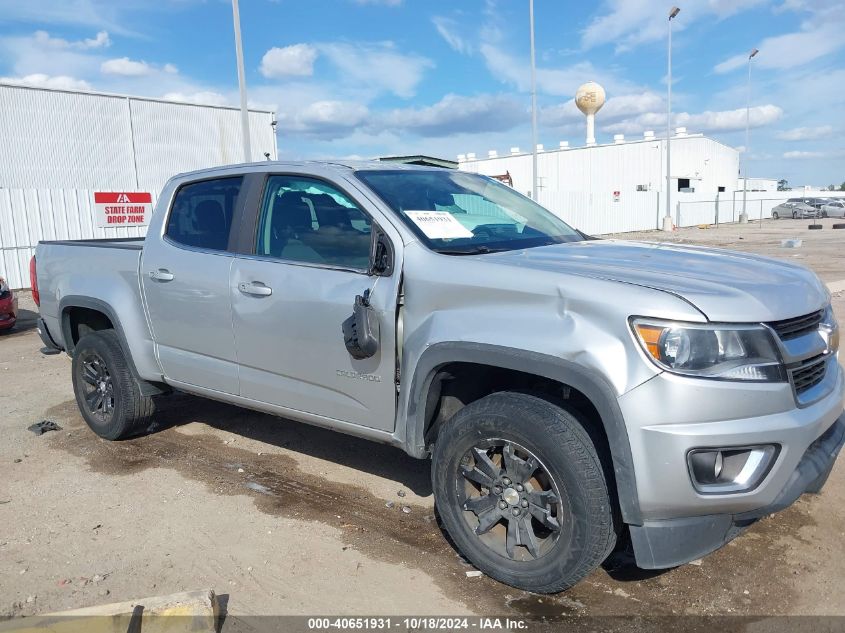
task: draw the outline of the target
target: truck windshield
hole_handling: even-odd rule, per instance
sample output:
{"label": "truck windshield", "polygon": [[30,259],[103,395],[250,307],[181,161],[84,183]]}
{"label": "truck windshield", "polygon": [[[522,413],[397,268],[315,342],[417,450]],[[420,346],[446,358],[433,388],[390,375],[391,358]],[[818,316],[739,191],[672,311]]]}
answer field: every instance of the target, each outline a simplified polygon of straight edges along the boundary
{"label": "truck windshield", "polygon": [[359,170],[355,175],[397,213],[407,225],[428,247],[437,252],[453,255],[468,255],[549,245],[584,240],[583,236],[545,208],[507,186],[487,177],[459,171],[441,170]]}

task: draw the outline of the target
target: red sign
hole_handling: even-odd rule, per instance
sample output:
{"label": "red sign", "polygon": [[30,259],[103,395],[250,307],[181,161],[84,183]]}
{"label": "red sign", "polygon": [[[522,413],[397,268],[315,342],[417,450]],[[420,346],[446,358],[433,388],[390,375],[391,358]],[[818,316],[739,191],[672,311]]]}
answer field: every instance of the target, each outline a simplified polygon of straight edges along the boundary
{"label": "red sign", "polygon": [[614,202],[618,202],[620,199],[621,192],[619,191],[613,191],[613,200]]}
{"label": "red sign", "polygon": [[146,226],[149,222],[152,212],[152,195],[148,192],[94,192],[95,209],[97,217],[97,225],[102,228],[113,227]]}

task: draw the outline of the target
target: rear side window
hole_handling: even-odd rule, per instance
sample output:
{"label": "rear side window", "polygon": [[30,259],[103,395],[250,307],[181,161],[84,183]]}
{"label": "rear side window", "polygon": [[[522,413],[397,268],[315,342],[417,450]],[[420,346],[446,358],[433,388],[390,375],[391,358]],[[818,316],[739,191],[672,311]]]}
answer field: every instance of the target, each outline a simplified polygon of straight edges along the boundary
{"label": "rear side window", "polygon": [[166,236],[174,242],[187,246],[222,251],[227,250],[236,201],[242,185],[242,177],[230,177],[197,182],[182,186],[177,192],[172,205],[166,228]]}

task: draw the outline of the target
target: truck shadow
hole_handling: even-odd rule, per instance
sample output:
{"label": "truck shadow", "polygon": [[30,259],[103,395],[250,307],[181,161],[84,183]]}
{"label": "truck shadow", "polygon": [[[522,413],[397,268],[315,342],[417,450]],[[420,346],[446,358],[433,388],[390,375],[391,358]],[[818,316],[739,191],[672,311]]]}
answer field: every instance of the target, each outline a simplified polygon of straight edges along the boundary
{"label": "truck shadow", "polygon": [[429,460],[414,459],[397,448],[286,419],[181,393],[156,398],[156,413],[154,426],[151,431],[156,432],[172,427],[198,422],[219,430],[355,469],[402,484],[419,496],[426,497],[432,494]]}

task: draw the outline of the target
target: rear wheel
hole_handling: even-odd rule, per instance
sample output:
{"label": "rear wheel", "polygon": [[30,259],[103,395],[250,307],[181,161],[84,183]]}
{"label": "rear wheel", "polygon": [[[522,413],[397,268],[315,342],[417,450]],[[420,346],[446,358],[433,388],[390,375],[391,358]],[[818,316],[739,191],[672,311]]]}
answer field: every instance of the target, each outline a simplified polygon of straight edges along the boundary
{"label": "rear wheel", "polygon": [[440,431],[434,450],[432,479],[436,502],[445,527],[464,555],[483,573],[513,587],[540,593],[553,593],[570,588],[590,573],[608,556],[616,542],[611,497],[598,451],[576,415],[541,398],[521,393],[502,392],[487,396],[461,409]]}
{"label": "rear wheel", "polygon": [[101,330],[84,335],[74,349],[72,368],[73,387],[80,412],[91,429],[101,437],[111,440],[123,439],[143,432],[148,426],[154,411],[154,405],[151,397],[142,395],[137,382],[131,372],[116,334],[113,330]]}

